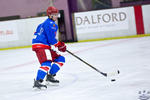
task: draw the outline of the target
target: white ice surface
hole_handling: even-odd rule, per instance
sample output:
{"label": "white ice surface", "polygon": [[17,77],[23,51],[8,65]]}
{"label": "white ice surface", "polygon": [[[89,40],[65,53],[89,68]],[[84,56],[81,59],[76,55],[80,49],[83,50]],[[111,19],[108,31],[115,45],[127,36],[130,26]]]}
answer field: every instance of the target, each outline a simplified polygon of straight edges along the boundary
{"label": "white ice surface", "polygon": [[35,53],[30,48],[13,50],[0,51],[0,100],[138,100],[139,96],[138,92],[143,90],[150,91],[150,37],[145,37],[141,38],[124,39],[116,40],[104,41],[81,43],[67,44],[67,48],[81,58],[100,70],[104,72],[111,72],[119,69],[121,73],[120,75],[115,77],[116,81],[111,83],[110,78],[106,78],[80,61],[74,57],[67,53],[62,54],[66,57],[66,63],[57,74],[56,78],[60,80],[59,86],[50,86],[45,90],[35,90],[32,88],[33,84],[33,79],[35,78],[37,70],[40,66],[36,57]]}

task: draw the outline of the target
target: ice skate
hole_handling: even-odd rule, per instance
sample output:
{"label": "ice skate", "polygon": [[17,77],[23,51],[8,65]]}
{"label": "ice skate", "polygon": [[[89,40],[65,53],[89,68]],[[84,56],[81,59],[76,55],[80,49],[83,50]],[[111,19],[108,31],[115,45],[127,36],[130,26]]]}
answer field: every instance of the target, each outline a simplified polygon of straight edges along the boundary
{"label": "ice skate", "polygon": [[43,80],[35,80],[34,78],[34,84],[33,88],[35,88],[35,87],[39,89],[41,89],[41,87],[43,87],[47,88],[47,86],[43,84],[42,83]]}
{"label": "ice skate", "polygon": [[60,80],[57,80],[53,77],[56,75],[47,74],[46,78],[47,84],[56,85],[58,85],[59,81]]}

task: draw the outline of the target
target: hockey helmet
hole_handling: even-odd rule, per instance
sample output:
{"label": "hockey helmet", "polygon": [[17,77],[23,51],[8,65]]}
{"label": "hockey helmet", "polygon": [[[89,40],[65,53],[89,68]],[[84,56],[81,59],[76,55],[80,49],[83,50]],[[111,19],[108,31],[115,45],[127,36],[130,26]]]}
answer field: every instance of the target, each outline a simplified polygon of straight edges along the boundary
{"label": "hockey helmet", "polygon": [[58,9],[52,6],[51,6],[47,8],[47,15],[50,15],[56,13],[58,14],[59,13]]}

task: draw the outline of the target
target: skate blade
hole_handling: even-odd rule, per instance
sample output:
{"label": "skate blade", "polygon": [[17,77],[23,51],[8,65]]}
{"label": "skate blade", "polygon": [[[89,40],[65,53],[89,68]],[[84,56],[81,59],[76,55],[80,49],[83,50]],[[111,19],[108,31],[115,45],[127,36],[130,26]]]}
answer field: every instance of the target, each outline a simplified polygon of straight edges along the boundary
{"label": "skate blade", "polygon": [[59,83],[55,83],[46,81],[46,85],[51,86],[59,86]]}
{"label": "skate blade", "polygon": [[48,89],[45,87],[33,87],[34,92],[35,91],[44,90]]}
{"label": "skate blade", "polygon": [[36,90],[43,90],[47,89],[47,86],[45,85],[46,86],[38,87],[33,86],[33,89]]}

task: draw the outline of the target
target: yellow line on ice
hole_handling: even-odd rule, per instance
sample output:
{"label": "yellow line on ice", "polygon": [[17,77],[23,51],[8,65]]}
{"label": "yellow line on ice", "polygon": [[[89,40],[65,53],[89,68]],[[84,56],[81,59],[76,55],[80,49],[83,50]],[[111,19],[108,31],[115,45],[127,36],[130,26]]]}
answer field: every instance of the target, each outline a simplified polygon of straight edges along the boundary
{"label": "yellow line on ice", "polygon": [[143,37],[150,36],[150,34],[143,34],[141,35],[134,35],[130,36],[116,37],[104,38],[96,39],[82,40],[77,41],[80,42],[85,42],[98,41],[111,40],[117,39],[121,39],[132,38],[136,38]]}

